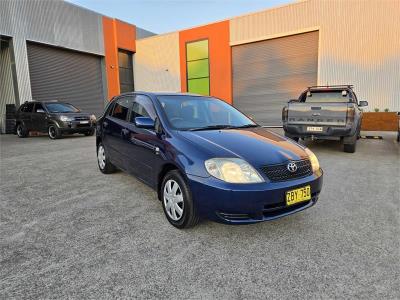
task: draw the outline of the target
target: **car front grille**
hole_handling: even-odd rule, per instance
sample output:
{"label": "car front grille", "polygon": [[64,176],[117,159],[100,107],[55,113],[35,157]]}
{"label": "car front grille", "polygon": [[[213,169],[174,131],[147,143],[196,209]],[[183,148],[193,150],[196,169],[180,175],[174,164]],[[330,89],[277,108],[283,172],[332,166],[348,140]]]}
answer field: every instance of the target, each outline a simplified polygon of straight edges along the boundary
{"label": "car front grille", "polygon": [[[310,161],[307,159],[302,160],[290,161],[282,164],[273,165],[269,165],[261,167],[261,169],[266,176],[273,182],[285,181],[289,180],[296,179],[308,176],[312,174],[312,169]],[[296,163],[297,169],[295,172],[290,172],[288,169],[288,164],[291,162]]]}

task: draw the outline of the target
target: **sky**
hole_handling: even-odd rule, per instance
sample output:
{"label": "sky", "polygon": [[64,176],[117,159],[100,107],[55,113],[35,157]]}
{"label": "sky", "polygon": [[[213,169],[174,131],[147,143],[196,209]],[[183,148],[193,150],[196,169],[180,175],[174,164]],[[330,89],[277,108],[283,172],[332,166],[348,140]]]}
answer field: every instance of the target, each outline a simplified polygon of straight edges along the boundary
{"label": "sky", "polygon": [[294,2],[294,0],[192,0],[66,0],[78,5],[108,16],[122,20],[158,34],[175,31],[212,22],[221,20],[240,15],[278,6],[285,4]]}

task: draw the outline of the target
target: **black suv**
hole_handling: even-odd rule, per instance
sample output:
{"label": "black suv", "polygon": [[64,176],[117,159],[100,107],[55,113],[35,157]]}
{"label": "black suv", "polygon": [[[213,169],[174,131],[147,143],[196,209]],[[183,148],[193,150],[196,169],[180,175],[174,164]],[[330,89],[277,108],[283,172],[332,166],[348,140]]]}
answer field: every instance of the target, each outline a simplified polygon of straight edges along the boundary
{"label": "black suv", "polygon": [[30,131],[35,131],[49,134],[50,139],[56,139],[61,137],[63,133],[69,134],[76,133],[81,133],[89,136],[94,134],[96,120],[95,116],[87,113],[83,113],[71,104],[55,101],[29,101],[20,106],[16,114],[16,132],[18,136],[22,138],[28,136]]}

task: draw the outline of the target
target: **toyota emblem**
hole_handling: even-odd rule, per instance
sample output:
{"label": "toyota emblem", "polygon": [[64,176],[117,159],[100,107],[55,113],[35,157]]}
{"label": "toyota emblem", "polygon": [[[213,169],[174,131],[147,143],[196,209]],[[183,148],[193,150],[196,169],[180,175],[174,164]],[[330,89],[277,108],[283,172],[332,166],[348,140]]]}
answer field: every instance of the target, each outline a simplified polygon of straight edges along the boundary
{"label": "toyota emblem", "polygon": [[288,171],[292,173],[296,172],[298,167],[297,166],[295,162],[291,162],[289,163],[288,163],[287,167]]}

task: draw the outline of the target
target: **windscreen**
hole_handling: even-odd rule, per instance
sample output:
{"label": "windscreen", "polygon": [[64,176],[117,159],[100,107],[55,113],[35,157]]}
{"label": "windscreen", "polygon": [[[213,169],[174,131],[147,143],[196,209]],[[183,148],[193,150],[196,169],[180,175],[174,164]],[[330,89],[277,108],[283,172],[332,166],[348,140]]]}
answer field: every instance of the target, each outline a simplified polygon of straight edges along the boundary
{"label": "windscreen", "polygon": [[231,127],[256,126],[256,124],[243,114],[225,102],[215,98],[207,97],[190,96],[182,95],[172,96],[159,96],[157,97],[172,127],[179,130],[193,130],[221,126]]}
{"label": "windscreen", "polygon": [[73,113],[81,111],[72,105],[67,103],[46,103],[45,105],[47,109],[50,113]]}
{"label": "windscreen", "polygon": [[342,91],[338,90],[340,91],[312,91],[307,93],[305,100],[305,102],[312,103],[329,103],[340,102],[347,103],[350,101],[349,94],[346,90]]}

